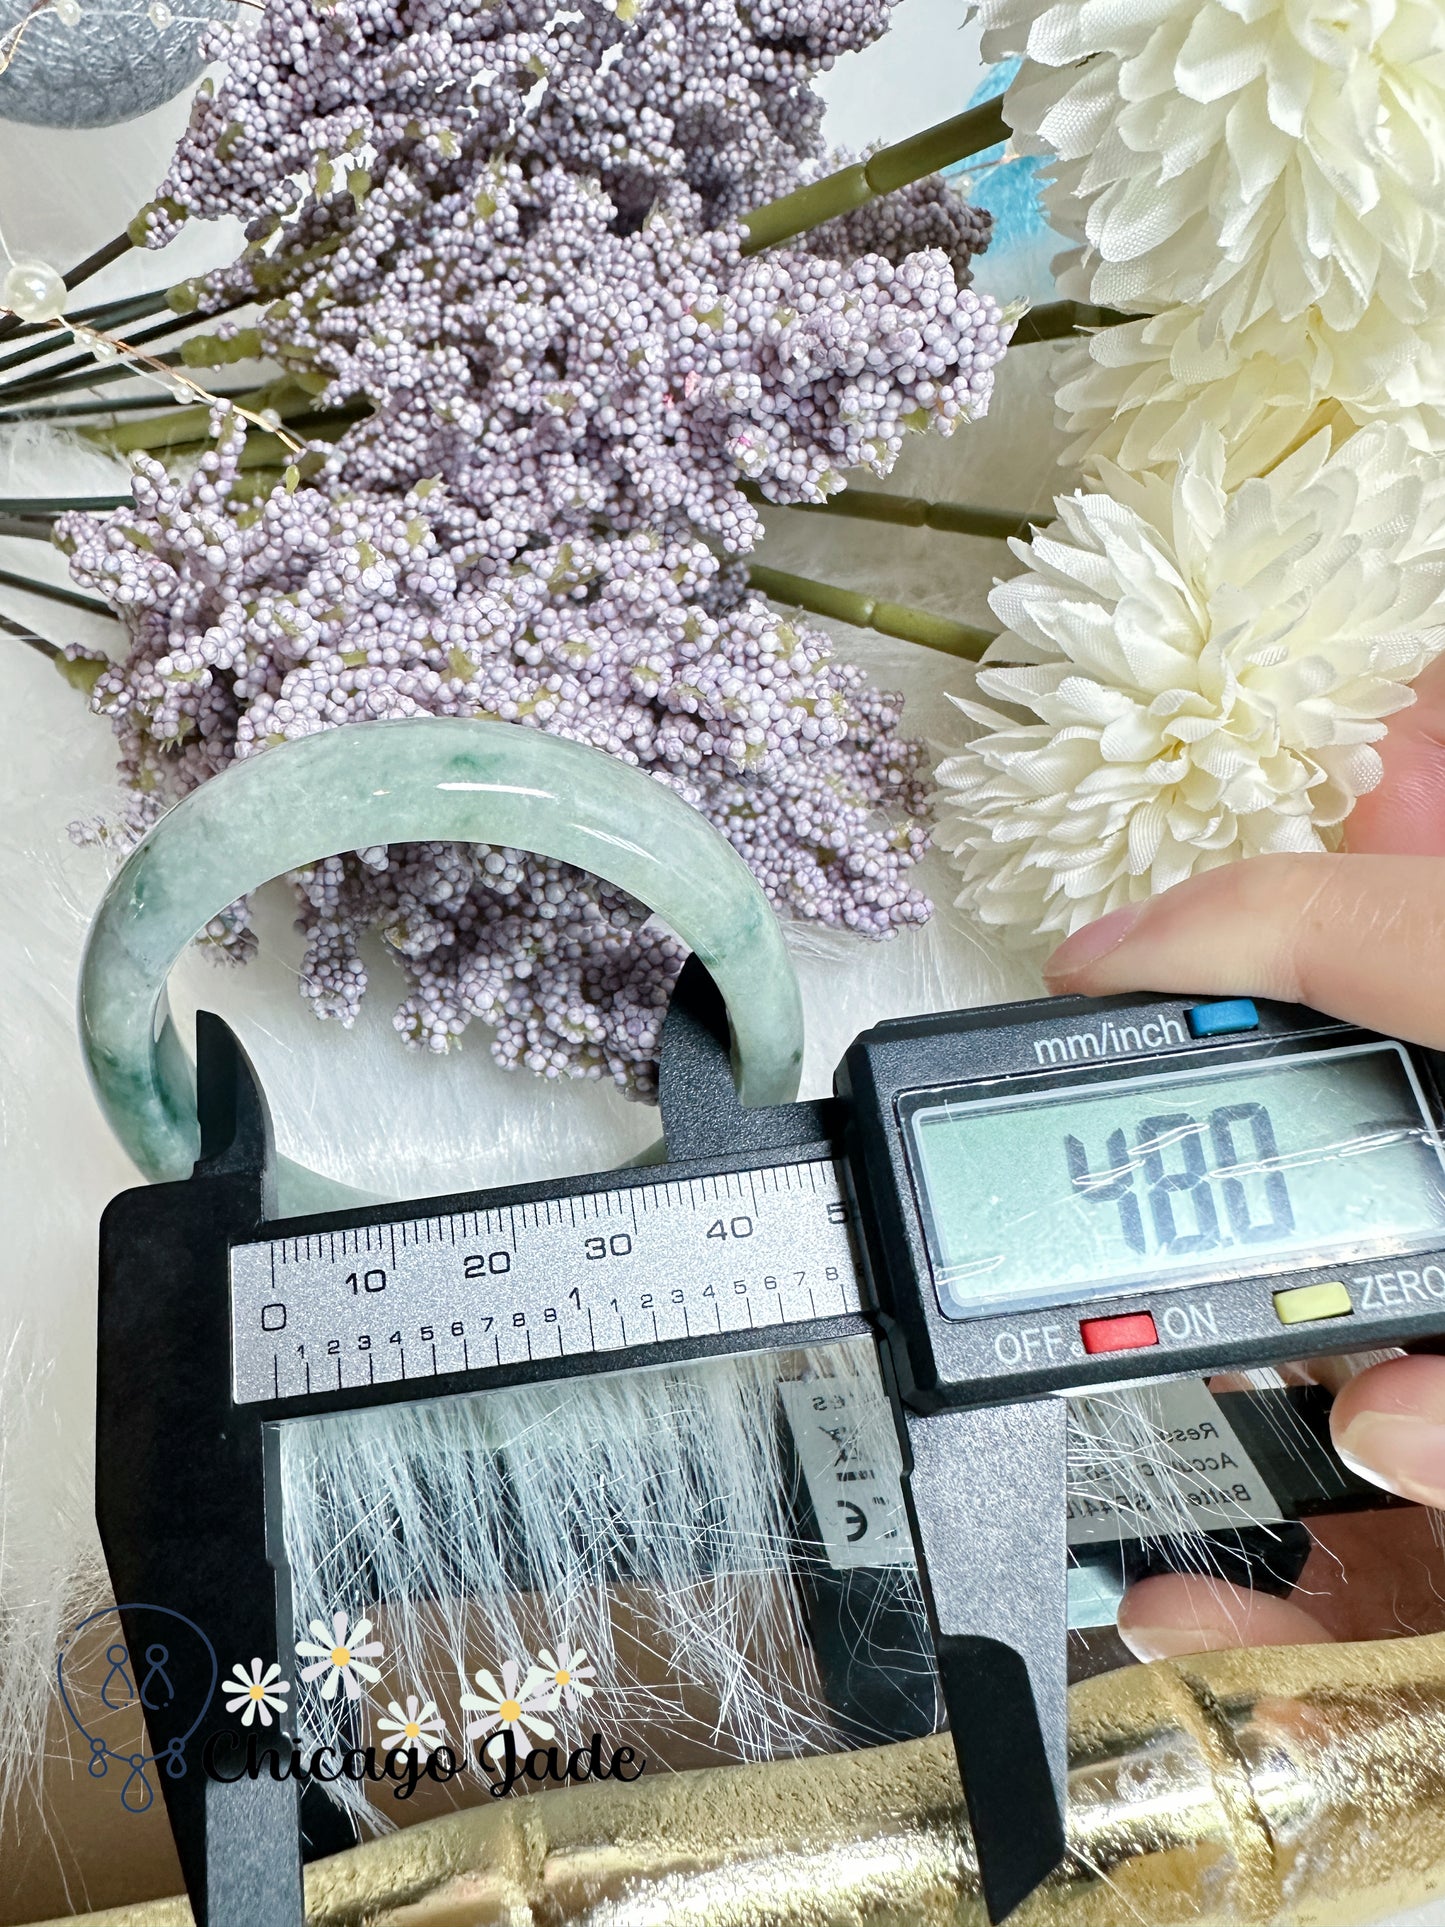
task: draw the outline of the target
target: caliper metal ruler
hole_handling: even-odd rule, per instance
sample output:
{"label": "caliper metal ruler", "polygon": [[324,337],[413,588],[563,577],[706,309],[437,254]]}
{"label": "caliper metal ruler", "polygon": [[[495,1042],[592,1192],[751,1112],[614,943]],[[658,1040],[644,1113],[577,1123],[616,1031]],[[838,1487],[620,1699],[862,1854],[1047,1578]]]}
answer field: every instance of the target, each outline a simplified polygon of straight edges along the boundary
{"label": "caliper metal ruler", "polygon": [[849,1234],[845,1176],[832,1158],[676,1178],[645,1173],[594,1192],[541,1196],[261,1239],[232,1249],[233,1396],[240,1405],[463,1376],[477,1369],[585,1362],[676,1341],[754,1345],[757,1334],[862,1312],[861,1284]]}
{"label": "caliper metal ruler", "polygon": [[[262,1095],[231,1034],[213,1017],[198,1024],[202,1153],[190,1180],[123,1193],[102,1223],[97,1515],[118,1601],[149,1601],[190,1617],[226,1655],[289,1655],[291,1608],[279,1515],[276,1440],[288,1419],[563,1377],[876,1336],[903,1454],[908,1523],[991,1918],[1003,1918],[1064,1854],[1066,1704],[1065,1393],[1404,1341],[1445,1329],[1445,1162],[1438,1066],[1432,1055],[1292,1007],[1167,999],[1051,1000],[882,1024],[848,1051],[831,1100],[746,1112],[735,1099],[722,1004],[696,962],[683,975],[664,1032],[660,1087],[667,1164],[282,1222],[271,1212],[271,1144]],[[351,1843],[352,1827],[319,1787],[290,1780],[217,1785],[187,1763],[229,1721],[217,1703],[188,1738],[181,1726],[205,1685],[179,1657],[174,1708],[148,1715],[154,1751],[184,1757],[162,1780],[191,1901],[201,1927],[301,1922],[299,1860]]]}

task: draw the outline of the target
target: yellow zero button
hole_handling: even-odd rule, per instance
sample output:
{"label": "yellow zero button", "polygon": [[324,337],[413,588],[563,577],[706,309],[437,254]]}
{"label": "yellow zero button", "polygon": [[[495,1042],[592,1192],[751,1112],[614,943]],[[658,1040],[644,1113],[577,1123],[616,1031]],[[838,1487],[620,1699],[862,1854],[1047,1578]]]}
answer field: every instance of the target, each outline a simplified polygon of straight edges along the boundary
{"label": "yellow zero button", "polygon": [[1273,1293],[1274,1308],[1281,1323],[1288,1325],[1350,1315],[1354,1309],[1347,1287],[1342,1281],[1331,1281]]}

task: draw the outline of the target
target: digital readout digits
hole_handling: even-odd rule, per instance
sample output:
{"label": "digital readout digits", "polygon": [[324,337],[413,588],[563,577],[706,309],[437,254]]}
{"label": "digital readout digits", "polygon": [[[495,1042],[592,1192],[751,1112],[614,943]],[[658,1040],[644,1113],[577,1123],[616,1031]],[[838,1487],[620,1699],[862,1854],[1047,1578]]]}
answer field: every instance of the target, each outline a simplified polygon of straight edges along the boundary
{"label": "digital readout digits", "polygon": [[1005,1096],[926,1090],[905,1095],[900,1107],[941,1309],[952,1318],[1086,1300],[1138,1285],[1154,1289],[1284,1268],[1299,1260],[1418,1250],[1440,1242],[1445,1176],[1440,1143],[1407,1055],[1398,1044],[1384,1042],[1221,1066],[1072,1083]]}
{"label": "digital readout digits", "polygon": [[[1135,1187],[1136,1173],[1142,1171],[1156,1251],[1175,1253],[1214,1250],[1225,1240],[1211,1180],[1218,1180],[1233,1240],[1246,1243],[1271,1241],[1294,1232],[1295,1220],[1270,1113],[1261,1102],[1218,1106],[1205,1122],[1178,1111],[1141,1118],[1132,1150],[1127,1146],[1124,1129],[1116,1128],[1108,1139],[1109,1169],[1100,1175],[1091,1173],[1084,1144],[1070,1132],[1062,1142],[1071,1184],[1088,1202],[1118,1205],[1121,1233],[1130,1250],[1142,1254],[1151,1249]],[[1243,1172],[1261,1176],[1267,1217],[1253,1222]],[[1175,1217],[1175,1199],[1187,1200],[1193,1228],[1180,1229]],[[1176,1145],[1182,1151],[1183,1169],[1165,1170],[1165,1154]],[[1252,1157],[1242,1157],[1234,1136],[1247,1128],[1252,1140]]]}

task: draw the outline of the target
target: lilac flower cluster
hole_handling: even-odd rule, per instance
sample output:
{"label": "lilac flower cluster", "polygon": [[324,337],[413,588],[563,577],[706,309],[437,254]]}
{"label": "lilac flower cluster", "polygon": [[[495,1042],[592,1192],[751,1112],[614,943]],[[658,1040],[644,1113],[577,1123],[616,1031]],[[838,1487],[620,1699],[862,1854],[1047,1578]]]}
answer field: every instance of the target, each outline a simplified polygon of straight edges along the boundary
{"label": "lilac flower cluster", "polygon": [[[121,735],[125,772],[142,796],[135,821],[227,762],[285,737],[365,717],[422,713],[496,716],[590,741],[667,779],[733,840],[780,909],[881,936],[928,913],[904,877],[922,849],[919,748],[898,739],[898,704],[829,659],[826,638],[767,610],[731,565],[761,534],[744,481],[775,501],[822,500],[860,463],[886,473],[910,429],[952,427],[985,408],[1007,331],[994,305],[966,285],[989,222],[934,179],[832,222],[795,244],[746,257],[742,214],[825,170],[812,76],[884,30],[894,0],[507,0],[469,10],[432,0],[270,0],[254,37],[227,28],[212,37],[229,70],[217,93],[203,92],[145,228],[162,245],[184,218],[246,217],[249,249],[197,290],[202,308],[248,296],[266,304],[245,338],[233,321],[187,351],[195,363],[259,347],[325,406],[364,406],[310,486],[243,508],[232,488],[240,444],[234,432],[183,487],[142,464],[136,512],[70,528],[77,577],[102,591],[131,627],[132,653],[96,690]],[[302,985],[320,1012],[349,1021],[365,983],[357,936],[379,925],[414,985],[397,1023],[411,1039],[442,1049],[474,1016],[493,1026],[501,1060],[649,1089],[661,1011],[681,956],[632,903],[576,873],[514,853],[429,847],[337,858],[298,880],[310,946]],[[225,948],[248,942],[241,910],[218,935]]]}
{"label": "lilac flower cluster", "polygon": [[[207,49],[226,61],[227,77],[216,95],[204,88],[150,219],[161,242],[182,218],[240,214],[264,241],[282,220],[342,232],[358,168],[374,183],[399,172],[442,186],[510,154],[528,169],[550,166],[597,186],[616,206],[624,232],[659,210],[698,230],[719,226],[797,185],[821,160],[821,103],[809,84],[840,53],[860,49],[887,30],[892,0],[583,0],[558,8],[546,0],[494,0],[490,6],[461,8],[442,0],[330,0],[281,0],[253,33],[246,27],[213,31]],[[987,236],[980,214],[959,204],[957,235],[965,256]],[[298,203],[297,181],[315,178],[315,194]]]}
{"label": "lilac flower cluster", "polygon": [[[524,0],[463,16],[408,7],[405,33],[388,7],[277,0],[256,43],[241,43],[222,94],[203,102],[151,218],[153,239],[169,239],[180,210],[210,218],[270,203],[252,223],[256,247],[208,285],[205,297],[274,294],[256,329],[259,347],[316,386],[323,407],[365,398],[373,413],[346,438],[345,481],[389,493],[425,475],[445,475],[454,502],[476,512],[457,527],[481,565],[502,566],[535,540],[593,524],[697,528],[739,554],[757,542],[761,524],[738,484],[751,478],[775,501],[821,500],[853,465],[891,468],[907,427],[952,426],[986,407],[1003,341],[996,306],[967,287],[967,261],[987,239],[987,219],[936,178],[827,225],[809,242],[745,261],[738,214],[818,171],[816,100],[801,81],[840,47],[882,30],[888,7],[790,6],[747,17],[732,0],[651,0],[627,28],[602,4],[563,14]],[[299,172],[314,191],[289,217]]]}
{"label": "lilac flower cluster", "polygon": [[[125,518],[66,517],[60,527],[77,579],[105,595],[131,628],[131,655],[99,676],[93,701],[114,722],[132,795],[129,834],[234,758],[345,722],[427,714],[477,716],[561,731],[659,776],[714,822],[742,853],[780,909],[877,936],[924,918],[928,905],[901,880],[923,847],[920,747],[897,737],[898,705],[829,658],[828,641],[748,594],[700,541],[643,530],[624,537],[570,538],[531,550],[505,575],[460,570],[433,526],[446,492],[428,485],[387,502],[301,487],[246,515],[232,499],[245,433],[235,425],[184,482],[142,458]],[[303,982],[319,1013],[351,1021],[367,981],[356,940],[376,927],[400,959],[413,985],[396,1024],[413,1041],[443,1050],[474,1016],[493,1027],[498,1059],[552,1074],[609,1075],[625,1087],[650,1095],[661,1016],[683,953],[623,894],[565,866],[485,846],[419,845],[328,859],[297,878],[309,948]],[[224,949],[250,944],[242,909],[208,935]]]}

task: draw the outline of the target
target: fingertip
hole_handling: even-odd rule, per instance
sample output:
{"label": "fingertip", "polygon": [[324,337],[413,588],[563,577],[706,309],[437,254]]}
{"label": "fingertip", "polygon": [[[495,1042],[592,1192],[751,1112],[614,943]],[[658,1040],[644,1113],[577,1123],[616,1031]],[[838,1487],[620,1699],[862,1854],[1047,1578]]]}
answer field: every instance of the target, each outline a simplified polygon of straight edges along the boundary
{"label": "fingertip", "polygon": [[1329,879],[1328,865],[1340,859],[1266,854],[1201,870],[1152,897],[1120,907],[1068,936],[1044,963],[1044,978],[1050,990],[1095,996],[1140,989],[1290,996],[1294,980],[1291,951],[1302,921],[1302,909]]}
{"label": "fingertip", "polygon": [[1331,1426],[1337,1437],[1361,1411],[1369,1409],[1387,1413],[1445,1421],[1445,1356],[1428,1353],[1413,1353],[1384,1360],[1357,1373],[1342,1386],[1331,1410]]}
{"label": "fingertip", "polygon": [[1242,1647],[1332,1643],[1333,1636],[1319,1620],[1295,1602],[1200,1575],[1170,1574],[1142,1580],[1127,1590],[1118,1613],[1118,1632],[1136,1658],[1147,1661]]}
{"label": "fingertip", "polygon": [[1357,799],[1344,827],[1347,849],[1356,853],[1445,856],[1445,656],[1430,665],[1414,683],[1415,703],[1391,716],[1378,748],[1383,768],[1380,784]]}
{"label": "fingertip", "polygon": [[1042,972],[1046,986],[1056,992],[1067,990],[1095,964],[1121,945],[1135,929],[1147,906],[1146,900],[1120,907],[1072,932],[1050,955],[1043,964]]}
{"label": "fingertip", "polygon": [[1331,1435],[1336,1450],[1349,1467],[1388,1491],[1432,1508],[1445,1508],[1445,1357],[1417,1354],[1386,1361],[1359,1374],[1341,1389],[1330,1412]]}
{"label": "fingertip", "polygon": [[1049,958],[1045,973],[1051,990],[1095,997],[1143,990],[1199,996],[1260,997],[1308,1005],[1335,1017],[1438,1048],[1445,1047],[1445,1025],[1438,990],[1438,959],[1445,950],[1445,864],[1433,856],[1261,854],[1198,873],[1153,897],[1075,933]]}
{"label": "fingertip", "polygon": [[1377,789],[1359,797],[1345,825],[1345,842],[1350,853],[1431,856],[1445,855],[1445,748],[1430,735],[1413,735],[1397,743],[1385,778]]}

